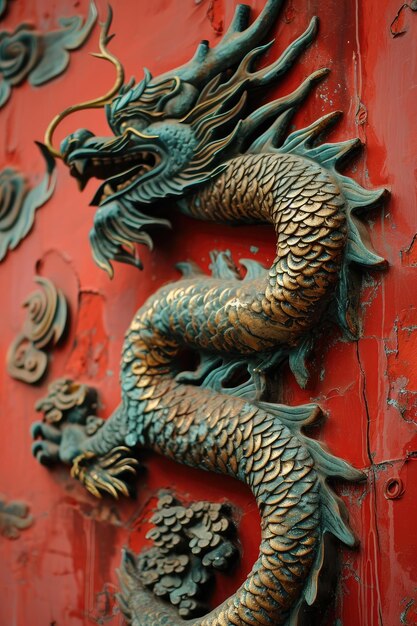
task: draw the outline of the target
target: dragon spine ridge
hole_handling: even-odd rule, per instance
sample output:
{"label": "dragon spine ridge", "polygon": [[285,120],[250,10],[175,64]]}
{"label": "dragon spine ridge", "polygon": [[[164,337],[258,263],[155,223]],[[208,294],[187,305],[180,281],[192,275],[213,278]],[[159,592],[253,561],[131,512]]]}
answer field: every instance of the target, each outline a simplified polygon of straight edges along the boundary
{"label": "dragon spine ridge", "polygon": [[[107,179],[94,197],[98,207],[91,239],[97,263],[111,274],[114,259],[141,266],[134,254],[134,242],[152,244],[145,226],[167,223],[145,214],[156,200],[174,196],[182,210],[193,217],[231,223],[271,222],[277,234],[277,256],[269,271],[247,262],[247,276],[239,282],[222,254],[216,259],[211,279],[183,264],[184,279],[158,290],[137,313],[126,335],[121,369],[122,405],[93,436],[68,440],[62,435],[60,456],[74,463],[72,472],[94,493],[125,491],[124,483],[111,472],[113,457],[117,466],[133,472],[133,460],[120,461],[125,447],[145,446],[185,464],[234,476],[251,486],[262,515],[262,538],[259,557],[245,583],[232,597],[206,616],[192,621],[193,626],[210,626],[295,624],[301,603],[313,604],[323,557],[323,536],[327,531],[349,546],[356,541],[346,522],[343,505],[326,483],[326,477],[338,476],[354,481],[363,475],[324,450],[320,444],[302,434],[301,427],[313,423],[321,413],[316,405],[289,407],[261,401],[262,372],[285,354],[300,383],[306,383],[305,357],[311,333],[327,311],[350,336],[356,332],[348,299],[349,266],[382,267],[385,262],[369,247],[355,214],[378,203],[385,191],[371,191],[339,173],[337,167],[358,145],[358,140],[317,145],[313,142],[338,116],[334,113],[286,136],[290,118],[326,70],[313,73],[295,92],[247,113],[250,90],[265,87],[283,75],[316,36],[317,20],[272,64],[256,71],[254,64],[270,46],[255,47],[273,23],[283,2],[268,0],[259,18],[249,26],[249,9],[241,4],[223,40],[212,51],[203,41],[191,62],[155,80],[148,71],[139,85],[128,83],[105,109],[116,139],[97,138],[84,129],[63,140],[62,154],[73,175],[83,184],[92,176]],[[141,585],[134,555],[126,551],[120,572],[122,608],[134,626],[184,623],[173,608],[160,604]],[[176,359],[185,345],[201,352],[200,365],[195,372],[176,372]],[[249,383],[227,390],[222,386],[236,364],[246,362],[253,377]],[[126,165],[112,173],[105,164],[122,156]],[[271,126],[260,135],[267,121]]]}

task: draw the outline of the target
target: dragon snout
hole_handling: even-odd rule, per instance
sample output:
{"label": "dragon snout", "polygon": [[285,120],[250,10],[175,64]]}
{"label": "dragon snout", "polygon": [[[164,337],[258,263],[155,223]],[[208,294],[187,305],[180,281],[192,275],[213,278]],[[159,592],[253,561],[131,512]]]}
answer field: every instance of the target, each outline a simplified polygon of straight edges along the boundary
{"label": "dragon snout", "polygon": [[95,137],[93,133],[86,129],[78,129],[78,130],[64,138],[60,145],[60,150],[62,155],[65,162],[68,163],[68,159],[74,151],[84,147],[87,140]]}
{"label": "dragon snout", "polygon": [[86,129],[79,129],[65,138],[62,142],[60,147],[64,162],[69,168],[71,176],[77,179],[80,189],[84,189],[89,179],[93,177],[104,179],[109,175],[108,167],[111,160],[111,156],[104,154],[109,143],[114,141],[108,137],[98,137],[90,131]]}
{"label": "dragon snout", "polygon": [[86,129],[78,129],[78,130],[64,138],[60,146],[61,153],[65,164],[69,167],[71,176],[77,179],[80,190],[83,190],[87,183],[90,177],[87,172],[87,160],[83,159],[70,158],[78,151],[85,148],[88,141],[95,137],[93,133]]}

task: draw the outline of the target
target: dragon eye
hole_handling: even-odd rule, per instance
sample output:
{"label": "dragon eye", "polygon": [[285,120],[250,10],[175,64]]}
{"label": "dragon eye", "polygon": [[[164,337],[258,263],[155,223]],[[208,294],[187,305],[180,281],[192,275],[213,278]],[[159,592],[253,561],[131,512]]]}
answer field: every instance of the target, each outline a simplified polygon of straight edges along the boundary
{"label": "dragon eye", "polygon": [[149,124],[149,120],[139,116],[124,118],[124,120],[119,125],[119,129],[121,133],[125,132],[127,128],[133,128],[139,131],[145,130]]}

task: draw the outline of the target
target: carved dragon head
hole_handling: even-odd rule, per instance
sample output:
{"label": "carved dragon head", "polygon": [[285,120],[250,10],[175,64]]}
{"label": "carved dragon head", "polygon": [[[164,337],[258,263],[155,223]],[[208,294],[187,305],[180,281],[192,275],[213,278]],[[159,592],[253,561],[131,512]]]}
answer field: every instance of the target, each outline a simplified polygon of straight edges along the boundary
{"label": "carved dragon head", "polygon": [[[117,78],[115,87],[102,98],[71,107],[55,118],[46,134],[46,144],[55,155],[62,158],[82,188],[92,176],[104,180],[91,203],[98,206],[91,237],[95,261],[112,275],[111,260],[123,261],[142,267],[136,255],[134,243],[153,244],[146,227],[156,225],[170,225],[167,220],[145,214],[146,205],[167,197],[181,197],[194,187],[205,183],[222,171],[228,159],[245,151],[267,121],[274,118],[276,135],[283,134],[291,116],[317,81],[327,73],[325,69],[313,73],[293,93],[257,108],[252,95],[282,77],[313,39],[317,30],[317,21],[314,17],[307,30],[285,50],[278,60],[261,69],[256,69],[258,61],[274,43],[257,46],[273,24],[284,0],[267,0],[265,7],[255,22],[249,25],[250,7],[239,4],[229,28],[218,45],[211,50],[206,41],[201,42],[190,62],[155,79],[147,69],[138,85],[132,80],[124,85],[122,65],[106,50],[111,14],[102,29],[100,57],[110,60],[117,67]],[[52,147],[52,135],[59,122],[72,111],[104,105],[113,137],[98,137],[86,129],[79,130],[64,139],[59,152]]]}

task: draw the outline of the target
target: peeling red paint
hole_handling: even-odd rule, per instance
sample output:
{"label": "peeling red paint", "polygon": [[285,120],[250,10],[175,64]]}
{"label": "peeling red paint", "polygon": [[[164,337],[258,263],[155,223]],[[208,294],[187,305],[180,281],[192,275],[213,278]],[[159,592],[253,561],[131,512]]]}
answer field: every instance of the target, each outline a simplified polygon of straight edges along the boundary
{"label": "peeling red paint", "polygon": [[106,375],[108,364],[108,338],[103,321],[105,302],[104,298],[99,294],[88,292],[80,292],[79,307],[77,318],[77,326],[71,354],[66,367],[66,374],[76,379],[88,378],[92,380],[99,380]]}
{"label": "peeling red paint", "polygon": [[402,4],[390,26],[391,35],[395,38],[405,34],[408,30],[408,25],[407,21],[408,17],[408,10],[417,11],[417,4],[416,0],[412,0],[410,3],[406,3]]}
{"label": "peeling red paint", "polygon": [[417,369],[416,365],[417,345],[417,309],[410,307],[399,315],[395,323],[392,333],[386,342],[387,359],[389,386],[389,396],[388,403],[396,407],[404,420],[411,421],[417,424]]}
{"label": "peeling red paint", "polygon": [[116,586],[111,584],[106,583],[101,591],[96,594],[95,605],[93,611],[89,612],[88,617],[91,622],[100,625],[108,623],[110,619],[114,624],[113,617],[120,614],[120,610],[117,603],[116,594],[118,590]]}
{"label": "peeling red paint", "polygon": [[290,0],[291,1],[287,2],[284,8],[284,20],[286,24],[289,24],[294,20],[296,12],[293,2]]}
{"label": "peeling red paint", "polygon": [[220,36],[223,32],[224,28],[224,0],[211,0],[207,13],[208,19],[216,35]]}
{"label": "peeling red paint", "polygon": [[405,598],[401,600],[401,604],[404,608],[400,615],[400,624],[407,626],[414,626],[417,622],[417,603],[415,598]]}
{"label": "peeling red paint", "polygon": [[401,260],[403,265],[406,266],[413,267],[417,266],[417,247],[416,243],[417,239],[417,233],[413,238],[409,246],[401,251]]}

